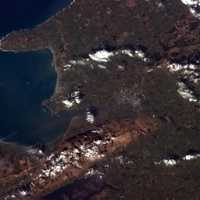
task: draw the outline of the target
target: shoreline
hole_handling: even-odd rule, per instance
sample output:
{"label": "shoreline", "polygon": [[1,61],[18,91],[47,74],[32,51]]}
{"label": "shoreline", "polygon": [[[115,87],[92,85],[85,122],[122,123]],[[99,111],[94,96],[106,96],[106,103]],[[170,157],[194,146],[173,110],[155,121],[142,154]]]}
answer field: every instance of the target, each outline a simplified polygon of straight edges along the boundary
{"label": "shoreline", "polygon": [[22,50],[18,50],[2,48],[2,41],[7,39],[9,36],[14,34],[20,31],[23,32],[29,31],[30,32],[33,30],[38,29],[42,26],[48,24],[51,20],[55,18],[64,12],[72,6],[75,2],[75,0],[71,0],[71,2],[65,4],[67,5],[57,11],[54,15],[52,15],[42,22],[36,25],[29,29],[29,28],[14,30],[6,34],[2,37],[0,39],[0,51],[5,52],[18,53],[29,52],[33,52],[43,50],[47,50],[51,52],[53,60],[52,59],[52,64],[56,72],[57,76],[55,88],[53,93],[51,97],[43,101],[45,101],[49,100],[55,97],[57,97],[57,94],[60,94],[59,83],[60,85],[59,78],[60,74],[59,69],[59,65],[58,67],[56,63],[55,50],[50,46],[52,45],[43,47],[33,48],[30,50],[25,50],[27,49]]}
{"label": "shoreline", "polygon": [[[43,100],[43,103],[42,101],[41,105],[45,102],[52,99],[52,98],[56,97],[61,93],[60,90],[60,86],[59,88],[60,83],[59,78],[60,75],[59,68],[56,64],[56,59],[55,55],[54,51],[55,52],[52,47],[38,48],[30,50],[23,50],[25,51],[17,50],[7,50],[3,48],[0,47],[0,52],[11,53],[15,54],[26,53],[32,53],[40,51],[46,51],[50,52],[51,56],[52,56],[51,67],[53,67],[56,73],[57,78],[56,79],[56,83],[54,88],[55,88],[52,95],[48,98]],[[1,39],[0,41],[1,43]]]}

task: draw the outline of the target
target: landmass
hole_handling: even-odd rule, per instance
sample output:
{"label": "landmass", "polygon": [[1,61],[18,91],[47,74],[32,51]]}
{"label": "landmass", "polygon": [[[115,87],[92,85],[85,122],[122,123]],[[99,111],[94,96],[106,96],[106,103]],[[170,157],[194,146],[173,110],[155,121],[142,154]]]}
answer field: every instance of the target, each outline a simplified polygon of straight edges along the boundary
{"label": "landmass", "polygon": [[[49,99],[43,102],[53,115],[58,115],[64,112],[73,111],[78,112],[60,138],[43,148],[25,147],[2,143],[0,150],[1,161],[0,178],[0,198],[6,200],[15,199],[68,199],[72,200],[97,199],[200,199],[199,184],[200,147],[199,143],[200,117],[199,113],[200,97],[200,75],[199,66],[200,62],[199,41],[200,26],[197,1],[188,2],[184,0],[165,1],[157,0],[103,0],[99,1],[91,0],[76,0],[54,16],[34,28],[12,32],[0,40],[0,50],[17,52],[26,51],[36,51],[42,49],[48,49],[52,52],[57,75],[57,82],[53,96]],[[11,151],[5,151],[5,146]]]}

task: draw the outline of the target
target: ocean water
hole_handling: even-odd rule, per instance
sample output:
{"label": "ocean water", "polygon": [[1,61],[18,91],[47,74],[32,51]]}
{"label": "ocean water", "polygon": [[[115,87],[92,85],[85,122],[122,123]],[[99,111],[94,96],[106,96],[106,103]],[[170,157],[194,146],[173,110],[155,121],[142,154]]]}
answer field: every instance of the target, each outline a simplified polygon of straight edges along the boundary
{"label": "ocean water", "polygon": [[[0,52],[0,137],[7,141],[11,141],[24,144],[44,143],[50,141],[56,137],[58,133],[62,133],[67,124],[66,117],[70,119],[71,113],[64,113],[60,116],[53,116],[41,105],[42,101],[50,97],[53,93],[56,81],[56,74],[55,69],[52,63],[52,56],[49,50],[42,50],[33,52],[21,53]],[[42,22],[57,12],[69,3],[71,1],[63,0],[2,0],[0,8],[0,36],[3,36],[11,31],[26,28],[30,28]]]}
{"label": "ocean water", "polygon": [[0,3],[0,36],[4,35],[9,32],[20,29],[26,28],[30,28],[36,25],[41,23],[60,10],[71,2],[71,0],[1,0]]}

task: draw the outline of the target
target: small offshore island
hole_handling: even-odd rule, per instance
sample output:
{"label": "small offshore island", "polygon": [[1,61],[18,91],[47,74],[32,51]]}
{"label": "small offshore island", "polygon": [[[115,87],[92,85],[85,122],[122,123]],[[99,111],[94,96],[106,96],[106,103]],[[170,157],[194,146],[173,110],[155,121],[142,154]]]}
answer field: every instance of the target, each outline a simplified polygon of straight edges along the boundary
{"label": "small offshore island", "polygon": [[32,29],[27,29],[11,32],[0,40],[1,51],[21,52],[36,51],[46,49],[51,51],[57,76],[57,81],[53,96],[43,103],[53,116],[62,116],[62,121],[69,118],[62,113],[73,113],[73,117],[61,136],[51,143],[34,148],[2,142],[0,146],[1,165],[0,174],[0,197],[4,200],[18,199],[23,200],[52,200],[67,199],[71,200],[126,199],[200,199],[199,187],[200,143],[200,67],[200,24],[198,10],[198,5],[195,0],[190,3],[184,0],[150,0],[76,0],[48,20]]}

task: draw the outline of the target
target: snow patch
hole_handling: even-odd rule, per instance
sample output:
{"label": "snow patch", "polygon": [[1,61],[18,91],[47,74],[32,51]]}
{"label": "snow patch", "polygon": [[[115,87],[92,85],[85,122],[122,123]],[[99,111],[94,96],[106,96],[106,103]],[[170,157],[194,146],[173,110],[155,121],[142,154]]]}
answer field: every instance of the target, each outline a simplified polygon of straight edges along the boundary
{"label": "snow patch", "polygon": [[175,166],[179,163],[186,161],[196,160],[196,159],[200,158],[200,154],[198,153],[196,154],[187,154],[184,156],[178,159],[164,159],[160,161],[156,162],[153,163],[156,165],[163,165],[167,167],[171,167]]}
{"label": "snow patch", "polygon": [[77,91],[72,92],[71,96],[74,100],[76,104],[80,104],[82,99],[81,98],[81,93],[78,89]]}
{"label": "snow patch", "polygon": [[182,95],[182,97],[190,102],[200,103],[199,101],[195,96],[193,91],[188,88],[186,84],[182,82],[180,82],[176,83],[178,84],[178,88],[177,92],[178,92],[181,97]]}
{"label": "snow patch", "polygon": [[95,133],[99,134],[103,133],[103,129],[96,129],[91,131],[93,133]]}
{"label": "snow patch", "polygon": [[70,108],[76,104],[80,104],[82,100],[81,96],[81,92],[78,90],[74,91],[70,94],[70,97],[62,101],[62,102],[65,106],[65,107],[69,109]]}
{"label": "snow patch", "polygon": [[125,67],[121,65],[119,65],[117,66],[118,70],[123,71],[125,70]]}
{"label": "snow patch", "polygon": [[145,62],[147,62],[149,60],[146,56],[145,58],[145,53],[141,50],[135,50],[135,52],[134,52],[137,58],[138,57],[139,58]]}
{"label": "snow patch", "polygon": [[88,159],[92,161],[95,160],[99,159],[104,157],[104,154],[100,154],[99,149],[97,146],[93,146],[88,149],[85,149],[84,154],[84,156]]}
{"label": "snow patch", "polygon": [[[148,62],[149,60],[150,59],[146,57],[144,52],[141,50],[137,50],[123,49],[112,51],[108,51],[104,49],[102,50],[97,51],[94,53],[89,54],[87,58],[82,58],[74,60],[70,60],[67,64],[63,66],[64,71],[66,71],[70,70],[73,66],[77,65],[84,66],[90,66],[93,70],[95,66],[101,69],[105,69],[108,67],[101,63],[105,63],[110,62],[113,57],[121,55],[125,55],[131,58],[137,58],[143,61],[144,62]],[[118,69],[123,70],[124,70],[124,67],[122,66],[118,66]],[[94,65],[95,64],[97,65]]]}
{"label": "snow patch", "polygon": [[15,194],[11,194],[13,195],[9,195],[5,197],[4,196],[4,200],[16,199],[17,198]]}
{"label": "snow patch", "polygon": [[97,51],[97,52],[93,54],[89,54],[89,58],[90,58],[95,61],[98,62],[106,62],[110,61],[110,58],[115,55],[114,54],[113,52],[110,52],[106,50],[100,50],[102,51]]}
{"label": "snow patch", "polygon": [[23,191],[19,191],[19,194],[22,196],[26,196],[28,193],[26,191],[22,190]]}
{"label": "snow patch", "polygon": [[95,122],[95,118],[94,114],[92,114],[89,110],[86,114],[86,121],[89,123],[93,124]]}
{"label": "snow patch", "polygon": [[108,68],[104,65],[99,64],[98,67],[101,69],[105,69]]}
{"label": "snow patch", "polygon": [[118,52],[117,53],[117,54],[121,54],[126,55],[130,57],[134,57],[134,52],[130,50],[126,49],[122,50]]}
{"label": "snow patch", "polygon": [[76,0],[75,0],[71,1],[71,3],[69,5],[69,7],[71,7],[75,4]]}
{"label": "snow patch", "polygon": [[72,66],[71,64],[67,64],[65,65],[64,66],[64,71],[65,71],[69,70]]}
{"label": "snow patch", "polygon": [[119,55],[126,55],[132,58],[138,58],[145,62],[149,61],[149,60],[145,55],[145,53],[141,50],[135,50],[135,51],[128,49],[121,49],[123,50],[118,50],[110,52],[106,50],[102,50],[98,51],[97,52],[93,54],[89,54],[89,58],[97,62],[109,62],[112,57]]}
{"label": "snow patch", "polygon": [[189,7],[190,12],[194,15],[193,16],[199,19],[200,19],[200,13],[198,12],[200,4],[200,1],[198,0],[181,0],[183,4],[184,4]]}
{"label": "snow patch", "polygon": [[68,62],[72,65],[86,65],[89,61],[89,59],[79,59],[77,60],[71,60]]}
{"label": "snow patch", "polygon": [[167,67],[168,68],[170,72],[174,73],[178,73],[183,77],[181,78],[186,79],[195,84],[198,84],[200,81],[200,76],[198,72],[198,66],[193,64],[189,64],[183,65],[175,63],[170,63],[172,64],[168,64]]}
{"label": "snow patch", "polygon": [[161,164],[166,166],[167,167],[175,166],[177,163],[177,161],[173,159],[164,159],[158,162],[154,162],[155,165],[161,165]]}
{"label": "snow patch", "polygon": [[104,173],[99,171],[100,170],[97,170],[93,168],[89,169],[85,174],[84,177],[87,178],[93,176],[97,176],[102,179],[104,175]]}
{"label": "snow patch", "polygon": [[90,60],[89,58],[81,58],[83,59],[71,60],[65,65],[64,65],[63,69],[64,67],[64,71],[68,71],[68,70],[72,69],[73,66],[78,65],[83,66],[87,66],[89,64]]}
{"label": "snow patch", "polygon": [[188,154],[186,155],[181,159],[186,161],[193,160],[200,158],[200,154],[192,155]]}
{"label": "snow patch", "polygon": [[158,2],[157,5],[158,8],[164,8],[165,7],[163,3],[162,2]]}
{"label": "snow patch", "polygon": [[67,100],[63,100],[62,102],[65,106],[67,108],[71,108],[74,104],[74,102],[72,101],[70,101],[66,99]]}

